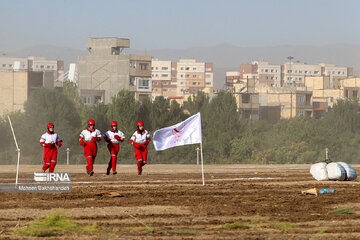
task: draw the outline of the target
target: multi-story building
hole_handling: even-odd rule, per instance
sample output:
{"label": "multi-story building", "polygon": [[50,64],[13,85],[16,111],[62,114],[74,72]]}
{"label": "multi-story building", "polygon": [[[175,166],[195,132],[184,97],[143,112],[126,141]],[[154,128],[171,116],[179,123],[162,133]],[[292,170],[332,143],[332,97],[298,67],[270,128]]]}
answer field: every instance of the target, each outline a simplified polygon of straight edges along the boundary
{"label": "multi-story building", "polygon": [[[352,76],[352,68],[335,66],[334,64],[327,64],[311,65],[300,62],[287,62],[282,65],[272,65],[267,62],[261,61],[254,61],[250,64],[240,65],[240,70],[238,73],[240,79],[247,79],[251,78],[256,79],[259,85],[265,85],[273,87],[301,87],[305,86],[305,77],[314,76],[330,76],[330,88],[339,87],[339,80]],[[228,72],[226,75],[226,86],[230,89],[232,86],[232,82],[229,74],[234,75],[234,72]]]}
{"label": "multi-story building", "polygon": [[123,53],[124,48],[130,48],[130,40],[122,38],[87,38],[87,48],[89,52],[89,56],[82,56],[78,58],[78,81],[80,92],[80,96],[84,104],[95,104],[101,102],[107,104],[111,102],[112,97],[116,95],[119,91],[123,89],[131,91],[135,93],[135,97],[138,101],[147,96],[151,98],[152,89],[151,70],[151,56],[147,56],[127,54]]}
{"label": "multi-story building", "polygon": [[19,110],[22,111],[24,110],[24,104],[33,91],[38,88],[43,87],[54,87],[53,79],[45,78],[43,72],[38,72],[23,70],[17,71],[0,71],[0,117],[4,114]]}
{"label": "multi-story building", "polygon": [[190,94],[196,94],[198,91],[202,91],[206,89],[213,89],[213,63],[198,62],[194,59],[180,59],[179,62],[152,60],[153,97],[162,95],[163,96],[172,99],[181,99]]}
{"label": "multi-story building", "polygon": [[11,57],[3,54],[0,58],[0,71],[23,71],[42,72],[44,76],[43,77],[47,79],[46,81],[49,87],[59,86],[59,82],[63,82],[64,70],[64,60],[49,60],[43,57],[37,57],[31,56],[27,58],[19,58]]}
{"label": "multi-story building", "polygon": [[[170,97],[176,97],[177,95],[177,87],[176,76],[172,78],[172,65],[171,61],[160,61],[156,59],[155,61],[153,58],[152,63],[152,84],[153,88],[152,91],[152,95],[153,99],[157,96],[163,96],[167,98]],[[171,81],[173,80],[171,79],[175,79],[175,81]]]}
{"label": "multi-story building", "polygon": [[40,87],[51,88],[55,88],[58,82],[62,82],[62,77],[64,74],[64,62],[61,60],[48,60],[42,57],[17,58],[4,55],[0,56],[0,115],[5,113],[19,110],[23,110],[23,106],[33,90]]}

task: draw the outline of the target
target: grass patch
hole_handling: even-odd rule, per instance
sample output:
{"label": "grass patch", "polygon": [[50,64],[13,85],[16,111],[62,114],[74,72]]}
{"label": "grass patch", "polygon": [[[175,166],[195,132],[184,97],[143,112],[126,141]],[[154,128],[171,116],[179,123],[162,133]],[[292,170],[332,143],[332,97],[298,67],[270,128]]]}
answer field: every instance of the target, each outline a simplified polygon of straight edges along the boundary
{"label": "grass patch", "polygon": [[243,229],[247,229],[251,227],[247,224],[243,222],[236,222],[232,223],[227,223],[217,228],[222,228],[227,230],[231,230],[240,228]]}
{"label": "grass patch", "polygon": [[272,227],[273,227],[282,231],[287,231],[292,229],[296,227],[298,225],[288,222],[283,222],[273,221],[268,224]]}
{"label": "grass patch", "polygon": [[154,233],[154,229],[153,222],[151,219],[148,219],[148,222],[144,228],[145,231],[149,233]]}
{"label": "grass patch", "polygon": [[150,219],[149,218],[147,224],[145,224],[139,221],[143,226],[131,227],[127,227],[126,230],[131,231],[144,231],[148,233],[154,233],[155,231],[153,224],[153,221]]}
{"label": "grass patch", "polygon": [[57,211],[42,218],[36,219],[32,221],[27,225],[23,227],[15,228],[13,229],[13,233],[17,235],[24,236],[46,237],[63,235],[68,233],[83,234],[89,234],[93,233],[98,230],[98,226],[96,224],[90,225],[81,226],[68,217],[67,217],[65,213],[61,211]]}
{"label": "grass patch", "polygon": [[176,235],[188,236],[192,235],[196,235],[200,232],[193,230],[174,230],[172,231],[168,231],[169,234]]}
{"label": "grass patch", "polygon": [[335,214],[353,214],[354,212],[352,208],[339,208],[334,210],[330,213]]}
{"label": "grass patch", "polygon": [[309,240],[313,240],[317,238],[323,234],[326,233],[327,229],[328,231],[329,226],[326,226],[323,228],[317,233],[313,236],[311,236],[310,235]]}

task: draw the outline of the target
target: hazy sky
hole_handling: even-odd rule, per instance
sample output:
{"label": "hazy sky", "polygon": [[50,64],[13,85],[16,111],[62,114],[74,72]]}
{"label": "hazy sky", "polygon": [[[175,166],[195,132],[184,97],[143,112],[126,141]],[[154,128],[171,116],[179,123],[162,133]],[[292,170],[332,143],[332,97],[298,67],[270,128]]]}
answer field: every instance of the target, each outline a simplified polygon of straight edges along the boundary
{"label": "hazy sky", "polygon": [[297,45],[311,44],[315,45],[341,43],[360,44],[360,20],[359,15],[360,1],[354,0],[254,0],[143,0],[100,0],[96,1],[88,0],[0,0],[0,51],[15,50],[41,44],[47,44],[59,46],[66,46],[79,49],[86,49],[86,37],[122,37],[131,39],[131,48],[138,49],[147,49],[170,48],[176,49],[197,46],[208,46],[226,43],[246,47],[252,46]]}

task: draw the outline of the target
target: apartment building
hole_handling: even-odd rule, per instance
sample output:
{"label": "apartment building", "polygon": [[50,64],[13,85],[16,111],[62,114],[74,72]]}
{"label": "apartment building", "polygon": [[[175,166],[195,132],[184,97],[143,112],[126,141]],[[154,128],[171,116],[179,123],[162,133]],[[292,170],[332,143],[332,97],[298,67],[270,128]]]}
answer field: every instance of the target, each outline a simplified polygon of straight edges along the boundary
{"label": "apartment building", "polygon": [[135,99],[140,100],[144,97],[151,97],[152,93],[152,78],[151,72],[152,56],[125,54],[124,49],[130,47],[130,40],[122,38],[87,38],[87,47],[90,56],[82,56],[78,57],[78,85],[80,92],[80,96],[84,104],[90,104],[103,103],[107,104],[111,102],[113,96],[123,89],[131,91],[135,93]]}
{"label": "apartment building", "polygon": [[17,71],[0,71],[0,116],[4,115],[4,114],[19,110],[22,111],[24,110],[24,104],[27,100],[31,93],[36,89],[42,87],[46,87],[53,86],[53,80],[49,78],[44,78],[44,74],[42,72],[38,72],[23,70]]}
{"label": "apartment building", "polygon": [[152,96],[153,100],[156,96],[163,96],[167,98],[176,97],[177,95],[177,85],[176,76],[172,76],[172,62],[170,61],[161,61],[153,58],[152,63],[152,85],[153,87],[152,92]]}
{"label": "apartment building", "polygon": [[53,87],[59,85],[59,82],[63,82],[64,70],[64,60],[50,60],[43,57],[37,57],[31,56],[27,58],[19,58],[11,57],[3,54],[0,58],[0,71],[21,71],[38,72],[42,72],[44,76],[42,76],[48,80],[44,81],[48,84],[48,87]]}
{"label": "apartment building", "polygon": [[[282,65],[274,65],[264,61],[254,61],[250,64],[240,65],[240,69],[239,73],[240,79],[245,79],[252,78],[257,80],[257,84],[261,85],[265,85],[273,87],[305,87],[305,77],[330,76],[330,87],[334,88],[339,86],[339,80],[352,76],[353,72],[352,68],[335,66],[334,64],[326,64],[322,63],[317,65],[312,65],[300,62],[287,62]],[[226,74],[226,84],[228,88],[232,87],[231,79],[229,74],[235,75],[234,71]]]}
{"label": "apartment building", "polygon": [[153,97],[158,96],[163,96],[172,99],[184,99],[188,95],[195,94],[199,91],[203,91],[206,89],[213,89],[213,63],[202,62],[198,62],[194,59],[180,59],[179,62],[163,61],[155,59],[152,62]]}

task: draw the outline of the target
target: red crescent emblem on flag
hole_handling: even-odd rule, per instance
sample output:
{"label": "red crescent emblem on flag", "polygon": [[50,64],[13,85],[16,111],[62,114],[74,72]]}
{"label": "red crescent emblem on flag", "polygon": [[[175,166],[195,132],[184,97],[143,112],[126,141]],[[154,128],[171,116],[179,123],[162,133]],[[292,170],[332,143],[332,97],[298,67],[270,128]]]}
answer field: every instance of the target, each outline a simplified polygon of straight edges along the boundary
{"label": "red crescent emblem on flag", "polygon": [[174,131],[178,133],[181,132],[179,131],[175,128],[174,127]]}

